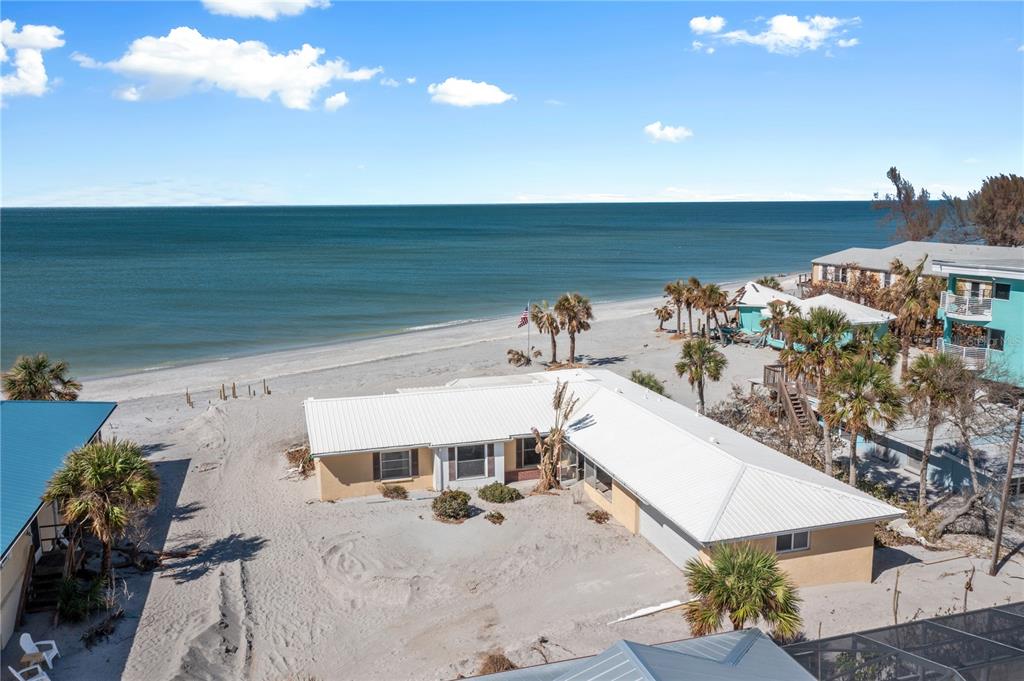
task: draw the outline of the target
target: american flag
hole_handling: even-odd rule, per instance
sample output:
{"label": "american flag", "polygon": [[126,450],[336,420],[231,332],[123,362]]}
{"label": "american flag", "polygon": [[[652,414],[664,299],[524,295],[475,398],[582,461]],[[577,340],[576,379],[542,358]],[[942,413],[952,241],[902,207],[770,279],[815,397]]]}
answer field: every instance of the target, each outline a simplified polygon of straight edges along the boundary
{"label": "american flag", "polygon": [[528,324],[529,324],[529,317],[528,308],[524,308],[524,309],[519,319],[518,323],[517,328],[520,328]]}

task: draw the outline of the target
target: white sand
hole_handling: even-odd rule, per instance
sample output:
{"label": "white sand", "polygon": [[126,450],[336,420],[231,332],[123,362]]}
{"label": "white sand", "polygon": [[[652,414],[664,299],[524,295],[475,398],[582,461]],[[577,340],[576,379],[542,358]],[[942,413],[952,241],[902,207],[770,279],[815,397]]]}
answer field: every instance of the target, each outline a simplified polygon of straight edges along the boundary
{"label": "white sand", "polygon": [[[302,398],[374,393],[409,386],[437,385],[457,377],[536,370],[510,368],[504,350],[525,340],[511,319],[88,382],[82,398],[121,401],[104,434],[132,438],[150,447],[162,481],[162,499],[154,514],[152,543],[168,549],[197,546],[197,556],[171,561],[152,575],[123,574],[133,595],[114,637],[88,651],[77,640],[81,627],[47,628],[46,617],[32,616],[26,628],[38,636],[57,639],[64,653],[51,677],[56,681],[120,678],[143,681],[170,679],[281,679],[311,673],[323,679],[449,678],[474,671],[478,654],[500,646],[520,665],[543,661],[533,646],[542,635],[551,659],[591,654],[622,637],[648,643],[687,637],[688,631],[676,610],[614,625],[606,623],[637,609],[686,596],[681,573],[647,543],[613,523],[600,527],[584,519],[587,504],[573,504],[572,493],[532,498],[501,509],[508,521],[496,528],[479,516],[457,526],[430,520],[429,501],[385,502],[378,498],[332,504],[316,502],[315,482],[287,478],[281,451],[304,437]],[[596,306],[594,329],[579,338],[578,353],[623,375],[635,368],[655,371],[675,398],[693,407],[693,392],[672,370],[679,343],[654,332],[654,299]],[[806,633],[826,635],[890,623],[892,567],[872,583],[804,589]],[[932,615],[958,604],[967,560],[932,565],[910,564],[901,576],[901,616]],[[996,579],[986,577],[980,560],[969,604],[974,608],[1024,597],[1021,564],[1012,561]],[[724,349],[737,382],[757,376],[774,351],[732,346]],[[878,566],[949,556],[911,549],[880,552]],[[245,386],[269,378],[273,395],[248,398]],[[218,401],[215,387],[237,381],[241,398]],[[709,388],[709,403],[722,398],[730,389],[727,381]],[[14,640],[4,651],[4,663],[17,659]],[[191,388],[196,408],[184,404],[184,388]],[[534,334],[534,345],[547,354],[548,343]]]}

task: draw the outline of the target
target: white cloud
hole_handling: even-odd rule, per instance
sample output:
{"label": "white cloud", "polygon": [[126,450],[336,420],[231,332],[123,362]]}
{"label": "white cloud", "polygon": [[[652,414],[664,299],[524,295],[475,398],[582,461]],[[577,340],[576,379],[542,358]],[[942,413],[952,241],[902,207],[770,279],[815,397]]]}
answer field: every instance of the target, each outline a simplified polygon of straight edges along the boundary
{"label": "white cloud", "polygon": [[135,102],[141,100],[141,94],[137,88],[133,86],[129,86],[119,89],[114,92],[114,97],[124,101]]}
{"label": "white cloud", "polygon": [[405,79],[406,83],[411,85],[416,83],[417,80],[416,77],[408,77]]}
{"label": "white cloud", "polygon": [[680,126],[671,126],[663,125],[659,120],[644,127],[644,133],[654,142],[666,142],[677,143],[685,139],[693,136],[693,132],[688,128]]}
{"label": "white cloud", "polygon": [[335,94],[325,99],[324,104],[324,109],[327,111],[332,112],[347,105],[349,103],[349,99],[346,93],[342,91]]}
{"label": "white cloud", "polygon": [[715,48],[713,47],[708,47],[709,48],[706,48],[705,52],[710,55],[715,53]]}
{"label": "white cloud", "polygon": [[263,42],[208,38],[194,28],[179,27],[173,29],[164,37],[147,36],[134,40],[125,54],[111,62],[99,62],[85,55],[74,53],[73,58],[84,67],[106,69],[130,78],[142,80],[144,84],[131,86],[131,101],[155,97],[177,96],[195,89],[205,90],[216,88],[242,97],[266,100],[275,95],[286,108],[309,109],[312,101],[320,90],[335,80],[365,81],[372,78],[381,71],[381,67],[353,69],[342,59],[320,61],[325,51],[307,44],[287,53],[271,53]]}
{"label": "white cloud", "polygon": [[858,17],[844,19],[817,15],[801,19],[795,16],[779,14],[769,19],[766,29],[760,33],[752,34],[742,29],[721,34],[719,38],[730,43],[742,43],[760,46],[773,53],[794,55],[806,51],[813,51],[823,46],[838,45],[840,40],[846,42],[840,47],[850,47],[858,43],[857,39],[844,39],[840,37],[848,31],[845,27],[860,24]]}
{"label": "white cloud", "polygon": [[1024,52],[1024,43],[1017,48],[1018,53],[1019,52]]}
{"label": "white cloud", "polygon": [[400,85],[399,81],[388,77],[389,78],[384,78],[379,81],[382,86],[393,87],[399,87]]}
{"label": "white cloud", "polygon": [[692,50],[696,52],[702,51],[709,55],[715,53],[715,47],[706,46],[703,42],[694,40],[691,44]]}
{"label": "white cloud", "polygon": [[713,16],[709,17],[700,16],[691,18],[689,25],[691,31],[697,34],[706,34],[717,33],[723,29],[726,24],[726,20],[720,16]]}
{"label": "white cloud", "polygon": [[43,51],[62,47],[66,42],[60,37],[64,32],[55,26],[24,24],[19,31],[14,21],[5,19],[0,22],[0,62],[5,63],[9,62],[8,50],[14,50],[14,72],[3,75],[0,79],[0,96],[4,97],[28,95],[37,97],[46,93],[48,88],[48,76],[45,69]]}
{"label": "white cloud", "polygon": [[308,8],[325,8],[330,6],[330,0],[202,0],[204,7],[213,14],[235,16],[245,18],[260,18],[268,20],[274,20],[281,16],[294,16],[302,13]]}
{"label": "white cloud", "polygon": [[840,39],[836,41],[837,47],[842,48],[846,48],[853,47],[859,44],[859,39],[855,38],[849,39]]}
{"label": "white cloud", "polygon": [[497,86],[484,82],[477,82],[470,80],[451,77],[439,84],[430,84],[427,89],[433,102],[462,107],[468,107],[499,104],[515,99],[514,95],[505,92]]}
{"label": "white cloud", "polygon": [[543,104],[550,106],[561,107],[565,105],[565,102],[557,99],[546,99]]}

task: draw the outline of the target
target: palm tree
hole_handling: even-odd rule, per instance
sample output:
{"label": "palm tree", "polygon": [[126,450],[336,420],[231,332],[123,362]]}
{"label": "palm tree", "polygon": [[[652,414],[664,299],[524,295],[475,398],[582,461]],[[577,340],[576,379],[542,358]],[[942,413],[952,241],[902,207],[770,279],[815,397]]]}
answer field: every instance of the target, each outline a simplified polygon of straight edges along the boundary
{"label": "palm tree", "polygon": [[875,328],[871,326],[858,326],[853,329],[853,336],[851,342],[844,348],[848,354],[865,358],[890,368],[894,367],[900,352],[900,341],[891,333],[887,332],[880,336],[876,335]]}
{"label": "palm tree", "polygon": [[943,280],[927,275],[925,269],[926,255],[915,267],[909,268],[898,259],[893,260],[890,266],[891,272],[899,277],[895,285],[889,288],[887,299],[889,311],[897,316],[892,325],[901,342],[901,378],[908,372],[909,352],[913,339],[932,326],[936,317]]}
{"label": "palm tree", "polygon": [[155,505],[158,496],[159,486],[157,477],[151,464],[143,458],[141,448],[134,442],[114,439],[108,442],[93,442],[73,451],[68,457],[64,465],[49,482],[43,497],[45,502],[57,502],[63,515],[65,523],[72,526],[84,525],[101,543],[103,548],[101,573],[109,581],[112,577],[111,551],[114,540],[122,536],[136,511]]}
{"label": "palm tree", "polygon": [[777,300],[771,300],[767,306],[770,316],[761,318],[760,325],[767,336],[772,337],[778,331],[783,332],[784,342],[784,347],[790,348],[792,343],[790,332],[792,323],[787,320],[799,316],[800,310],[792,302]]}
{"label": "palm tree", "polygon": [[686,293],[685,286],[681,280],[667,283],[664,288],[664,295],[668,300],[668,304],[675,307],[676,311],[676,334],[680,336],[682,332],[681,315],[682,309],[685,303],[685,295]]}
{"label": "palm tree", "polygon": [[779,281],[776,277],[772,276],[763,276],[754,283],[764,287],[769,288],[776,290],[781,290],[781,285]]}
{"label": "palm tree", "polygon": [[62,360],[51,362],[46,354],[41,353],[34,356],[19,356],[9,371],[2,375],[3,390],[10,400],[75,401],[82,387],[81,383],[68,376],[69,368],[67,363]]}
{"label": "palm tree", "polygon": [[561,328],[568,333],[570,342],[569,357],[569,364],[574,363],[576,355],[575,350],[576,335],[590,329],[590,321],[594,319],[591,304],[588,298],[577,292],[563,294],[553,307]]}
{"label": "palm tree", "polygon": [[654,308],[655,314],[659,321],[658,331],[660,332],[664,331],[664,323],[670,320],[673,316],[672,310],[670,305],[666,305]]}
{"label": "palm tree", "polygon": [[872,424],[882,424],[888,428],[892,428],[904,413],[904,406],[899,389],[893,380],[889,368],[860,356],[850,360],[826,381],[824,394],[820,397],[820,409],[822,414],[830,423],[838,425],[845,423],[850,439],[850,455],[849,484],[855,486],[857,479],[857,436],[869,436]]}
{"label": "palm tree", "polygon": [[651,372],[645,372],[638,369],[632,371],[630,375],[630,380],[635,383],[662,396],[668,397],[664,383]]}
{"label": "palm tree", "polygon": [[928,459],[933,445],[935,429],[955,407],[967,388],[973,390],[973,385],[961,360],[957,357],[944,354],[921,355],[916,358],[903,378],[904,388],[907,394],[911,411],[916,415],[924,414],[926,418],[926,432],[920,469],[918,506],[922,514],[926,508]]}
{"label": "palm tree", "polygon": [[704,414],[705,410],[704,387],[707,380],[719,381],[728,362],[726,357],[716,348],[715,344],[704,338],[687,340],[682,346],[680,359],[675,365],[675,369],[679,377],[686,376],[691,387],[696,387],[698,398],[699,413]]}
{"label": "palm tree", "polygon": [[703,289],[701,282],[697,277],[690,277],[687,281],[684,287],[684,305],[686,308],[688,316],[688,327],[690,335],[693,336],[693,327],[692,312],[694,308],[699,306]]}
{"label": "palm tree", "polygon": [[[802,353],[789,346],[780,352],[780,360],[785,365],[787,374],[796,377],[805,376],[814,382],[819,400],[824,396],[825,383],[833,372],[840,367],[844,357],[843,340],[852,327],[846,316],[841,312],[827,308],[813,307],[806,318],[799,316],[790,317],[795,321],[788,323],[794,333],[793,339],[803,347]],[[826,474],[832,476],[832,432],[834,425],[823,414],[825,455],[824,468]]]}
{"label": "palm tree", "polygon": [[689,592],[697,598],[685,605],[685,615],[694,636],[704,636],[719,631],[725,619],[729,620],[735,631],[762,619],[770,626],[773,636],[782,639],[792,638],[800,631],[802,620],[799,610],[800,599],[795,586],[779,566],[775,555],[746,543],[738,544],[720,544],[713,549],[708,564],[698,558],[689,559],[684,569]]}
{"label": "palm tree", "polygon": [[561,329],[557,318],[545,299],[541,304],[533,304],[530,313],[530,318],[532,322],[537,328],[540,333],[546,333],[550,335],[551,347],[551,364],[557,364],[557,344],[556,337],[559,333]]}
{"label": "palm tree", "polygon": [[556,381],[556,388],[553,395],[552,404],[555,413],[554,423],[548,430],[547,435],[542,435],[538,427],[531,428],[536,444],[536,450],[541,456],[541,461],[539,466],[540,476],[534,492],[545,492],[553,488],[561,488],[558,471],[565,435],[565,428],[570,420],[579,400],[571,394],[567,394],[569,384]]}
{"label": "palm tree", "polygon": [[712,283],[702,287],[700,297],[701,306],[707,317],[705,328],[705,337],[707,337],[711,321],[714,321],[716,328],[720,328],[720,324],[717,316],[719,312],[725,314],[728,304],[728,294],[717,285]]}

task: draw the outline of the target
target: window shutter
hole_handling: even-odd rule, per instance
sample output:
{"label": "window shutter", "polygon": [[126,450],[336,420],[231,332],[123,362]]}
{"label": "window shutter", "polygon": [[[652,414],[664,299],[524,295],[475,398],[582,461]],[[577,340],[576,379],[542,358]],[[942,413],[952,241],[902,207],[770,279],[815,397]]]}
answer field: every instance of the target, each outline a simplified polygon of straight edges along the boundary
{"label": "window shutter", "polygon": [[415,477],[419,476],[419,449],[414,449],[410,451],[410,467],[411,477]]}
{"label": "window shutter", "polygon": [[381,480],[381,475],[380,456],[379,452],[373,452],[372,456],[373,478],[374,481],[378,481]]}
{"label": "window shutter", "polygon": [[495,445],[492,443],[486,446],[486,475],[490,477],[495,475]]}

